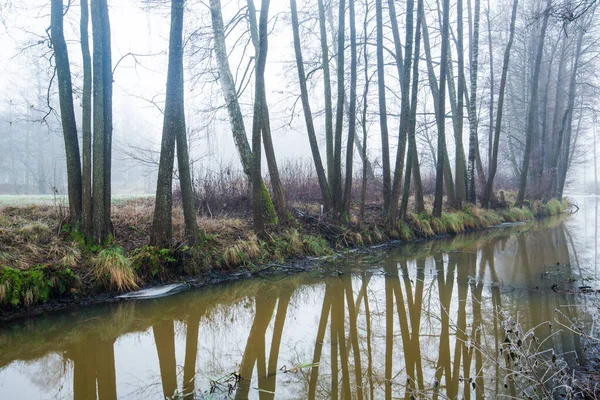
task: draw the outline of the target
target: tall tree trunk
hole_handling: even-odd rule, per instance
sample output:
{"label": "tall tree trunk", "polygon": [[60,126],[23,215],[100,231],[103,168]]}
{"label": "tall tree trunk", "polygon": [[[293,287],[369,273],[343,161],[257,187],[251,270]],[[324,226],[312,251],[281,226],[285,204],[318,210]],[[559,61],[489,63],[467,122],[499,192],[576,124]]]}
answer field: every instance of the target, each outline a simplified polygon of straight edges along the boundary
{"label": "tall tree trunk", "polygon": [[252,144],[253,146],[253,203],[254,231],[261,238],[265,236],[263,212],[264,206],[262,201],[261,190],[261,130],[264,130],[265,98],[265,81],[264,77],[268,47],[268,16],[270,0],[262,0],[259,24],[259,46],[256,50],[255,95]]}
{"label": "tall tree trunk", "polygon": [[356,134],[356,115],[357,93],[356,89],[357,81],[357,55],[356,30],[354,0],[348,0],[349,6],[351,53],[350,101],[349,118],[349,127],[347,144],[346,149],[346,165],[343,201],[343,205],[342,209],[346,216],[349,217],[351,192],[353,176],[353,163],[354,141]]}
{"label": "tall tree trunk", "polygon": [[[439,117],[438,111],[439,95],[438,82],[435,74],[431,52],[426,18],[425,18],[424,9],[421,15],[422,23],[423,44],[425,54],[428,73],[428,78],[430,89],[432,94],[436,118],[436,122]],[[444,175],[443,180],[446,186],[446,192],[449,204],[454,204],[455,192],[454,184],[445,142],[443,144],[443,151]],[[434,160],[438,157],[436,156]]]}
{"label": "tall tree trunk", "polygon": [[323,166],[317,141],[309,99],[303,60],[300,37],[298,15],[297,11],[296,0],[290,0],[291,13],[294,42],[295,54],[301,92],[301,97],[310,146],[322,196],[325,209],[331,210],[332,206],[332,201],[330,189]]}
{"label": "tall tree trunk", "polygon": [[110,219],[110,190],[111,184],[110,180],[112,132],[112,75],[110,37],[110,28],[108,18],[108,9],[106,0],[91,0],[91,11],[93,38],[93,161],[92,173],[93,181],[92,206],[92,220],[94,240],[98,243],[105,242],[112,230]]}
{"label": "tall tree trunk", "polygon": [[71,77],[67,46],[64,38],[63,27],[63,0],[51,0],[51,37],[55,55],[59,89],[59,99],[66,156],[68,187],[69,211],[69,221],[73,228],[77,228],[80,221],[82,208],[82,181],[79,146],[73,102]]}
{"label": "tall tree trunk", "polygon": [[81,15],[80,26],[81,46],[83,65],[83,81],[82,104],[82,159],[83,163],[82,168],[82,219],[84,234],[89,239],[92,235],[92,149],[92,128],[91,124],[92,112],[91,95],[92,97],[92,81],[91,58],[89,46],[89,36],[88,32],[89,18],[88,0],[81,0]]}
{"label": "tall tree trunk", "polygon": [[518,4],[518,0],[514,0],[512,10],[511,21],[509,31],[509,39],[504,54],[503,64],[499,92],[496,121],[491,156],[489,163],[489,171],[482,202],[483,207],[489,207],[493,191],[493,183],[497,169],[498,159],[498,152],[502,118],[504,98],[511,48],[514,40],[515,24]]}
{"label": "tall tree trunk", "polygon": [[553,119],[551,131],[552,135],[550,150],[551,158],[550,156],[548,168],[550,172],[551,185],[550,194],[553,195],[556,191],[556,180],[559,156],[562,143],[562,137],[563,131],[560,129],[561,125],[561,115],[563,114],[564,104],[564,80],[566,72],[566,62],[568,55],[567,41],[564,37],[561,49],[561,54],[558,66],[558,73],[556,82]]}
{"label": "tall tree trunk", "polygon": [[366,199],[367,182],[368,174],[367,143],[367,117],[368,97],[368,93],[370,82],[370,78],[368,68],[369,65],[368,60],[367,41],[368,33],[368,26],[369,6],[367,1],[365,7],[363,25],[363,42],[364,74],[365,84],[362,98],[363,102],[362,117],[361,121],[363,137],[362,160],[362,180],[361,195],[359,217],[359,223],[361,226],[364,222],[364,215]]}
{"label": "tall tree trunk", "polygon": [[478,141],[477,132],[478,128],[477,111],[477,81],[478,65],[479,41],[480,0],[475,0],[473,35],[471,44],[470,77],[470,89],[471,91],[469,113],[469,147],[467,173],[467,201],[472,204],[476,204],[476,189],[475,180],[476,156],[478,148]]}
{"label": "tall tree trunk", "polygon": [[445,108],[446,74],[448,54],[449,36],[449,0],[443,0],[443,7],[442,12],[443,18],[441,35],[442,39],[441,56],[439,84],[439,97],[437,111],[438,139],[438,144],[436,174],[436,183],[433,210],[433,216],[440,218],[442,213],[443,189],[443,177],[445,149]]}
{"label": "tall tree trunk", "polygon": [[107,0],[102,0],[102,53],[103,61],[102,65],[103,79],[104,123],[105,134],[104,137],[104,178],[103,182],[104,186],[104,208],[106,229],[111,236],[114,233],[111,219],[111,190],[112,150],[113,116],[112,106],[113,90],[113,78],[111,48],[111,34],[108,10]]}
{"label": "tall tree trunk", "polygon": [[417,23],[415,31],[414,57],[412,83],[408,138],[409,145],[406,163],[406,170],[401,207],[400,208],[400,218],[405,220],[410,193],[411,171],[414,179],[415,193],[415,209],[418,213],[424,211],[424,205],[422,188],[417,149],[415,137],[416,123],[416,117],[418,94],[419,65],[421,30],[421,11],[423,8],[423,0],[418,0]]}
{"label": "tall tree trunk", "polygon": [[[400,196],[405,153],[407,132],[409,128],[410,120],[410,102],[409,97],[412,55],[413,27],[414,0],[407,0],[406,7],[406,19],[405,54],[404,63],[402,66],[401,53],[401,46],[395,7],[394,0],[389,0],[388,2],[390,17],[394,39],[399,78],[401,82],[401,112],[398,144],[396,158],[390,203],[387,217],[388,222],[391,226],[395,225],[397,218],[398,203]],[[406,180],[410,181],[410,176],[406,176]]]}
{"label": "tall tree trunk", "polygon": [[322,63],[324,79],[325,122],[326,150],[327,167],[328,181],[331,186],[334,180],[333,174],[334,168],[333,121],[333,116],[332,97],[329,58],[329,47],[327,37],[325,10],[323,0],[318,0],[319,21],[321,49],[322,53]]}
{"label": "tall tree trunk", "polygon": [[198,238],[198,226],[196,217],[195,202],[188,151],[185,119],[184,94],[183,44],[183,24],[184,6],[185,0],[171,0],[171,18],[170,51],[169,56],[174,59],[176,74],[173,75],[174,82],[167,82],[167,85],[171,84],[175,85],[176,97],[172,98],[174,110],[174,119],[172,127],[175,130],[180,186],[182,194],[182,205],[184,214],[185,232],[185,238],[189,246],[195,245]]}
{"label": "tall tree trunk", "polygon": [[515,206],[522,207],[525,197],[527,180],[529,171],[530,158],[532,145],[532,140],[535,128],[538,92],[538,88],[545,35],[549,17],[551,4],[551,0],[548,0],[544,14],[540,35],[538,39],[538,43],[531,85],[531,93],[528,110],[527,119],[526,137],[525,146],[518,193]]}
{"label": "tall tree trunk", "polygon": [[[292,217],[287,208],[287,204],[283,187],[280,177],[278,168],[272,139],[268,106],[266,98],[266,91],[263,87],[261,93],[263,97],[261,101],[262,122],[261,123],[262,137],[264,144],[265,155],[273,192],[274,203],[275,209],[280,221],[291,221]],[[256,11],[253,0],[248,0],[251,37],[257,54],[258,55],[260,51],[260,36],[259,29],[256,25]],[[265,55],[265,65],[266,63],[266,53]],[[268,29],[267,25],[264,29]],[[258,59],[258,56],[254,58]]]}
{"label": "tall tree trunk", "polygon": [[[572,65],[569,86],[569,91],[567,108],[564,115],[561,130],[567,130],[567,134],[565,138],[562,151],[559,159],[557,179],[557,188],[555,196],[560,199],[563,195],[567,172],[570,162],[571,133],[573,116],[573,112],[575,101],[577,77],[577,73],[581,58],[583,37],[587,29],[580,28],[575,49],[575,57]],[[592,17],[594,16],[595,6],[591,13]]]}
{"label": "tall tree trunk", "polygon": [[[219,78],[230,121],[234,142],[239,155],[243,171],[251,183],[252,177],[252,169],[251,162],[252,152],[247,138],[243,115],[239,104],[237,92],[234,79],[229,65],[226,45],[225,40],[224,25],[221,10],[221,5],[220,0],[210,0],[211,18],[212,22],[214,42],[215,42],[214,48],[219,72]],[[277,223],[277,218],[271,197],[263,181],[262,185],[263,201],[265,205],[265,215],[268,222],[275,224]]]}
{"label": "tall tree trunk", "polygon": [[337,68],[337,95],[336,122],[334,136],[334,168],[332,187],[332,192],[334,208],[334,212],[336,219],[341,217],[343,201],[342,194],[341,154],[343,126],[344,118],[344,99],[345,93],[344,70],[345,30],[345,0],[340,0],[339,5],[338,41]]}
{"label": "tall tree trunk", "polygon": [[[166,94],[162,136],[154,214],[151,236],[151,244],[160,247],[170,247],[172,240],[172,184],[175,150],[175,143],[180,141],[178,137],[182,130],[185,137],[185,127],[183,81],[182,44],[183,9],[183,0],[171,0],[171,22],[169,42],[169,54],[167,75]],[[186,237],[188,235],[187,218],[186,220]],[[179,171],[180,176],[185,171]],[[189,164],[188,166],[188,178],[189,176]],[[182,162],[178,160],[181,167]],[[182,185],[182,195],[184,189]]]}
{"label": "tall tree trunk", "polygon": [[[457,0],[457,59],[458,63],[457,90],[457,129],[455,133],[456,146],[455,175],[455,183],[456,196],[454,206],[459,209],[462,209],[462,204],[466,197],[466,181],[467,173],[465,170],[465,156],[463,144],[464,110],[465,81],[464,74],[464,48],[463,44],[464,40],[463,27],[463,0]],[[471,98],[471,107],[475,107],[476,103]]]}
{"label": "tall tree trunk", "polygon": [[492,35],[490,13],[490,0],[487,0],[487,6],[486,13],[488,32],[488,41],[489,63],[490,87],[489,110],[489,117],[488,140],[488,169],[492,158],[493,146],[494,123],[494,119],[493,115],[494,111],[494,90],[495,86],[494,73],[494,63],[493,65],[494,56],[492,42]]}
{"label": "tall tree trunk", "polygon": [[377,47],[376,51],[377,55],[377,66],[379,105],[379,111],[380,127],[382,142],[383,191],[383,212],[386,216],[389,209],[391,190],[391,176],[389,152],[389,137],[387,121],[387,115],[385,77],[385,68],[383,52],[383,11],[382,0],[376,0]]}
{"label": "tall tree trunk", "polygon": [[[594,172],[594,193],[596,194],[600,194],[600,190],[598,178],[597,155],[597,135],[596,131],[597,123],[597,118],[595,115],[594,119],[593,138],[593,150]],[[596,205],[598,204],[596,201]]]}

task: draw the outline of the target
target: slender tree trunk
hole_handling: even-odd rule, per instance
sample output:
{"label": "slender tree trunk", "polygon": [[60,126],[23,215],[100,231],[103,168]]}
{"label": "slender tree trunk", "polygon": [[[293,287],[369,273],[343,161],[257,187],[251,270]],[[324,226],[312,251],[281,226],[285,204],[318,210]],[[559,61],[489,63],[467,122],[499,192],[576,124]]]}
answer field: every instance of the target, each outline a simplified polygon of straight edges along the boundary
{"label": "slender tree trunk", "polygon": [[350,61],[351,65],[350,92],[349,127],[347,144],[346,149],[346,165],[343,201],[343,211],[348,219],[349,218],[351,194],[353,175],[353,163],[354,141],[356,134],[356,116],[357,92],[356,88],[357,82],[357,55],[356,30],[354,0],[348,0],[349,6],[351,53],[351,57]]}
{"label": "slender tree trunk", "polygon": [[405,220],[407,211],[410,192],[411,173],[413,174],[415,185],[415,210],[421,213],[424,209],[424,205],[417,149],[415,137],[416,123],[416,115],[418,95],[419,64],[421,32],[421,11],[423,7],[423,0],[418,0],[417,23],[415,32],[414,57],[412,83],[408,138],[409,145],[406,163],[406,170],[401,207],[400,208],[400,218]]}
{"label": "slender tree trunk", "polygon": [[369,91],[370,80],[368,68],[369,65],[368,60],[367,41],[368,33],[368,26],[369,6],[368,1],[365,6],[365,14],[363,22],[363,42],[364,74],[365,84],[363,94],[363,102],[362,119],[361,121],[363,137],[362,160],[362,181],[359,220],[361,226],[364,222],[364,216],[366,197],[368,170],[367,147],[367,137],[368,139],[367,125],[368,89]]}
{"label": "slender tree trunk", "polygon": [[389,209],[391,190],[391,176],[389,152],[389,137],[387,121],[387,112],[385,86],[385,68],[383,52],[383,11],[382,0],[376,0],[377,48],[377,69],[378,83],[379,105],[379,110],[380,128],[382,140],[383,193],[383,212],[386,216]]}
{"label": "slender tree trunk", "polygon": [[321,49],[322,53],[322,63],[324,79],[325,122],[326,152],[328,181],[331,186],[334,180],[333,174],[334,168],[333,121],[333,116],[332,97],[329,58],[329,47],[327,37],[325,10],[323,0],[318,0],[319,21]]}
{"label": "slender tree trunk", "polygon": [[488,169],[492,158],[493,146],[494,123],[494,119],[493,115],[494,111],[494,88],[495,88],[493,55],[492,36],[490,14],[490,0],[487,0],[487,6],[486,13],[488,32],[488,41],[489,63],[490,87],[489,110],[489,117],[488,140]]}
{"label": "slender tree trunk", "polygon": [[437,110],[438,140],[438,151],[436,171],[436,180],[435,195],[433,209],[433,216],[440,218],[442,213],[443,189],[443,176],[444,166],[445,144],[445,108],[446,74],[448,54],[449,36],[449,0],[443,0],[443,6],[442,13],[443,17],[442,28],[442,39],[441,56],[439,84],[439,97]]}
{"label": "slender tree trunk", "polygon": [[[221,5],[220,0],[210,0],[210,6],[214,40],[215,44],[214,47],[219,73],[219,78],[231,125],[234,142],[239,155],[243,170],[249,181],[252,182],[252,171],[251,162],[252,152],[247,138],[243,115],[239,104],[237,92],[234,79],[229,64],[225,40],[224,25],[221,10]],[[265,215],[268,222],[273,224],[277,224],[277,218],[271,197],[263,181],[262,185],[263,201],[265,205]]]}
{"label": "slender tree trunk", "polygon": [[110,183],[112,119],[112,79],[110,37],[110,28],[108,18],[108,9],[106,0],[91,0],[91,14],[93,33],[93,153],[92,175],[93,179],[92,208],[92,220],[94,240],[98,243],[103,243],[109,236],[112,230],[110,219]]}
{"label": "slender tree trunk", "polygon": [[[434,107],[437,121],[439,117],[438,111],[439,95],[438,82],[435,74],[429,41],[428,28],[426,18],[423,10],[421,17],[422,21],[423,46],[425,54],[428,73],[428,80],[433,99]],[[443,180],[446,186],[446,192],[449,204],[454,204],[455,192],[454,184],[445,142],[444,141],[443,146],[442,160],[444,164],[444,175]],[[437,154],[433,159],[437,160]],[[445,114],[444,117],[444,123],[445,125]]]}
{"label": "slender tree trunk", "polygon": [[253,150],[253,201],[254,231],[261,238],[265,236],[263,212],[264,206],[262,201],[261,188],[261,132],[264,128],[265,86],[265,80],[264,76],[265,70],[268,47],[268,16],[270,0],[262,0],[259,24],[259,46],[257,49],[255,80],[255,98],[253,124],[253,134],[252,138]]}
{"label": "slender tree trunk", "polygon": [[[394,4],[394,0],[389,0],[388,4],[395,46],[399,78],[401,82],[401,111],[398,143],[390,203],[387,217],[389,226],[395,225],[397,218],[398,203],[400,196],[405,153],[406,149],[406,138],[410,123],[410,101],[409,97],[412,55],[413,29],[414,0],[408,0],[406,4],[406,21],[405,54],[404,63],[402,66],[401,53],[401,47],[395,8]],[[410,182],[410,177],[408,174],[405,179]]]}
{"label": "slender tree trunk", "polygon": [[325,209],[329,211],[332,207],[331,193],[325,172],[323,166],[317,141],[309,99],[303,60],[300,37],[298,15],[297,11],[296,0],[290,0],[291,13],[294,42],[295,54],[301,92],[301,97],[307,129],[309,141],[313,158]]}
{"label": "slender tree trunk", "polygon": [[[557,181],[557,189],[555,196],[560,199],[563,195],[566,178],[570,162],[571,133],[576,91],[577,77],[577,73],[580,61],[583,38],[586,31],[586,29],[581,28],[577,38],[577,42],[575,50],[575,57],[572,64],[569,88],[569,92],[567,108],[561,129],[562,130],[567,129],[568,134],[566,135],[562,153],[559,159]],[[595,6],[591,14],[593,18]]]}
{"label": "slender tree trunk", "polygon": [[[456,196],[454,205],[457,209],[461,209],[463,201],[466,199],[466,182],[467,175],[463,142],[464,114],[464,103],[463,103],[465,92],[464,63],[464,53],[463,12],[463,0],[457,0],[457,59],[458,63],[457,90],[457,129],[455,133],[457,156],[455,162],[455,183]],[[471,107],[475,107],[476,103],[471,98]],[[450,69],[453,67],[450,65]]]}
{"label": "slender tree trunk", "polygon": [[597,157],[597,146],[596,142],[597,138],[597,134],[596,130],[597,124],[597,119],[598,118],[594,117],[593,138],[593,147],[594,169],[594,184],[595,194],[600,194],[600,191],[598,178]]}
{"label": "slender tree trunk", "polygon": [[113,121],[112,101],[113,95],[113,78],[112,67],[111,44],[111,34],[108,10],[107,0],[102,0],[102,53],[103,61],[102,65],[103,79],[104,123],[105,134],[104,149],[104,178],[103,182],[104,186],[104,208],[106,229],[109,235],[114,234],[111,218],[111,182],[112,160],[112,143]]}
{"label": "slender tree trunk", "polygon": [[476,188],[475,181],[476,155],[478,148],[478,142],[477,131],[478,127],[477,112],[477,81],[478,65],[479,41],[480,0],[475,0],[473,36],[471,45],[470,78],[471,91],[469,113],[469,126],[470,130],[469,137],[469,147],[467,173],[467,201],[472,204],[476,204]]}
{"label": "slender tree trunk", "polygon": [[175,130],[180,186],[182,194],[182,205],[184,214],[185,232],[185,238],[189,246],[195,245],[198,237],[198,226],[196,217],[195,202],[188,151],[185,119],[184,94],[183,44],[183,20],[185,0],[171,0],[171,19],[170,50],[169,57],[174,57],[175,67],[177,72],[173,77],[176,81],[166,83],[175,85],[175,90],[179,93],[171,99],[177,102],[172,106],[175,108],[174,115],[175,120],[172,126]]}
{"label": "slender tree trunk", "polygon": [[[266,91],[264,88],[261,92],[263,97],[261,106],[262,120],[261,124],[262,136],[264,143],[265,156],[267,160],[267,164],[273,192],[274,206],[280,221],[291,221],[292,217],[287,208],[287,204],[283,187],[280,177],[275,154],[271,133],[269,112],[266,97]],[[256,24],[256,11],[253,0],[248,0],[249,15],[250,23],[250,30],[252,39],[257,55],[260,51],[260,38],[259,29]]]}
{"label": "slender tree trunk", "polygon": [[64,38],[63,27],[63,0],[51,0],[51,37],[55,55],[59,89],[59,99],[66,156],[69,206],[69,223],[76,229],[80,221],[82,209],[82,181],[79,146],[73,102],[71,77],[67,46]]}
{"label": "slender tree trunk", "polygon": [[533,172],[536,180],[540,186],[539,193],[541,195],[548,193],[548,185],[543,174],[545,169],[546,161],[546,150],[552,139],[547,133],[548,123],[548,112],[551,83],[553,82],[552,74],[555,54],[562,36],[561,34],[553,45],[547,64],[548,65],[543,98],[542,103],[542,125],[536,141],[536,154],[535,159],[536,163]]}
{"label": "slender tree trunk", "polygon": [[332,192],[334,208],[334,212],[336,219],[341,217],[343,201],[342,194],[341,154],[343,126],[344,118],[344,98],[345,94],[344,81],[344,69],[345,31],[345,0],[340,0],[339,5],[338,41],[337,68],[337,95],[336,122],[334,136],[334,168],[332,187]]}
{"label": "slender tree trunk", "polygon": [[531,93],[528,110],[526,134],[526,139],[518,193],[515,206],[522,207],[525,197],[527,180],[528,176],[533,136],[535,128],[538,92],[539,78],[543,53],[543,48],[548,20],[550,12],[551,0],[548,0],[544,14],[540,35],[539,37],[531,85]]}
{"label": "slender tree trunk", "polygon": [[514,38],[516,16],[518,5],[518,0],[514,0],[512,10],[509,38],[504,54],[503,64],[499,92],[496,122],[493,141],[491,157],[489,161],[489,171],[482,202],[483,207],[489,207],[493,191],[493,183],[497,169],[499,141],[500,137],[502,117],[505,90],[510,57],[510,53]]}
{"label": "slender tree trunk", "polygon": [[89,44],[89,36],[88,32],[89,18],[88,0],[81,0],[81,15],[80,26],[81,46],[83,65],[83,82],[82,105],[82,159],[83,163],[82,168],[82,218],[84,234],[89,239],[92,235],[92,149],[92,128],[91,124],[92,112],[91,95],[92,97],[92,81],[91,58]]}
{"label": "slender tree trunk", "polygon": [[[176,142],[180,142],[181,130],[185,137],[185,122],[184,109],[182,45],[183,9],[183,0],[171,0],[171,22],[169,42],[169,55],[167,75],[166,94],[162,136],[154,214],[151,238],[151,244],[160,247],[170,247],[172,240],[172,182]],[[186,237],[190,240],[187,224],[189,216],[185,215],[186,211],[184,207],[184,215],[186,218]],[[180,177],[186,171],[179,171]],[[187,170],[189,180],[189,164]],[[182,195],[185,189],[182,185]],[[178,160],[181,167],[182,162]],[[187,156],[187,149],[184,150]]]}
{"label": "slender tree trunk", "polygon": [[560,128],[564,105],[564,85],[563,83],[566,72],[567,46],[566,37],[563,41],[561,48],[561,54],[558,66],[558,73],[556,83],[556,90],[554,104],[554,111],[552,125],[552,137],[550,151],[552,156],[550,158],[548,168],[550,172],[551,185],[550,194],[554,194],[556,191],[556,180],[559,156],[562,143],[562,136],[563,132]]}

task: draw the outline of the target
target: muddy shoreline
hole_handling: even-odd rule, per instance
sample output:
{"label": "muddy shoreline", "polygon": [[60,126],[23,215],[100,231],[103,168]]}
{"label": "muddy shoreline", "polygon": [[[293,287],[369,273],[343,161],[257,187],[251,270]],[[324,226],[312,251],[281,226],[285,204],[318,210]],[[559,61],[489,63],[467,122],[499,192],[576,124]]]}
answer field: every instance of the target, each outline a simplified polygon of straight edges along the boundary
{"label": "muddy shoreline", "polygon": [[[251,235],[245,240],[238,235],[246,231],[233,230],[229,236],[219,238],[220,242],[200,251],[210,252],[212,258],[206,262],[211,265],[210,269],[197,268],[195,274],[180,270],[172,274],[143,279],[147,283],[138,288],[145,289],[175,283],[185,283],[192,289],[269,275],[302,273],[321,269],[325,272],[338,273],[322,267],[334,259],[363,252],[380,251],[403,244],[412,245],[417,249],[444,238],[454,237],[471,232],[488,232],[501,227],[509,228],[517,223],[530,223],[543,218],[540,212],[506,209],[497,212],[478,210],[445,214],[441,219],[433,219],[429,216],[412,216],[410,222],[400,224],[397,231],[383,231],[377,222],[366,228],[329,225],[319,220],[315,222],[309,214],[298,215],[301,233],[296,230],[277,232],[271,238],[273,245],[261,247]],[[72,289],[58,296],[26,306],[14,307],[0,307],[0,325],[55,312],[129,300],[117,298],[123,291],[100,286],[91,286],[89,280],[90,264],[79,269],[79,276],[87,279],[81,291]],[[125,254],[135,254],[137,241],[144,242],[142,232],[138,232],[138,238],[127,245]],[[180,256],[176,253],[169,253],[165,258],[155,254],[152,259],[171,264]],[[558,203],[557,213],[564,215],[567,205]],[[66,238],[59,245],[70,248]],[[215,226],[215,232],[223,231],[223,226]],[[169,269],[169,265],[161,265],[165,272]],[[212,265],[218,257],[220,265]],[[145,278],[151,276],[147,268]],[[228,256],[234,260],[229,263]]]}
{"label": "muddy shoreline", "polygon": [[[184,283],[188,285],[188,290],[195,290],[206,287],[232,282],[263,277],[285,276],[302,273],[317,271],[327,274],[341,274],[337,269],[322,268],[328,264],[333,265],[333,261],[352,255],[369,253],[386,250],[399,245],[408,243],[396,240],[392,240],[387,243],[353,249],[348,253],[336,253],[332,256],[299,258],[287,260],[284,264],[272,263],[259,266],[255,269],[240,267],[233,271],[220,271],[206,273],[186,279],[175,279],[159,283],[154,282],[139,289],[147,289],[175,283]],[[73,295],[50,300],[46,303],[33,305],[29,307],[10,309],[0,309],[0,323],[5,324],[18,322],[57,312],[72,310],[106,304],[122,302],[139,301],[143,300],[117,298],[123,293],[111,293],[105,292],[80,297]],[[438,240],[449,236],[447,234],[429,240]],[[410,243],[426,242],[425,238]]]}

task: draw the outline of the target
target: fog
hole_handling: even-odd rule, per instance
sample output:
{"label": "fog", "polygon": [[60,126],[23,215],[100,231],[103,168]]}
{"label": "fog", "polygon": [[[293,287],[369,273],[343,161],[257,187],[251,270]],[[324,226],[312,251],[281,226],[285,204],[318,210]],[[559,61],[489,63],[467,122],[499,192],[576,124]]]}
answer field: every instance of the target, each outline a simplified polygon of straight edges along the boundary
{"label": "fog", "polygon": [[[0,59],[0,194],[45,194],[66,192],[65,154],[52,49],[49,38],[50,3],[42,0],[9,0],[1,6]],[[111,28],[114,92],[113,106],[114,120],[112,184],[114,193],[155,193],[163,119],[169,36],[169,1],[112,0],[108,2]],[[536,126],[537,132],[558,130],[567,104],[569,77],[574,61],[573,50],[579,31],[585,28],[572,121],[571,157],[569,161],[568,187],[572,192],[593,190],[597,134],[599,50],[598,18],[591,17],[596,6],[590,3],[585,15],[570,21],[561,14],[564,10],[579,10],[582,3],[555,3],[546,36],[540,78]],[[210,171],[241,168],[223,99],[214,51],[209,6],[201,1],[186,1],[184,24],[184,59],[186,120],[193,174],[197,179]],[[271,1],[268,60],[266,66],[266,88],[275,150],[280,163],[296,159],[312,159],[302,112],[288,1]],[[517,181],[523,152],[529,87],[543,4],[540,0],[525,0],[519,3],[515,36],[508,73],[497,181],[506,186]],[[508,36],[511,2],[502,0],[481,3],[477,120],[482,163],[487,172],[490,123],[490,88],[498,92],[504,49]],[[251,45],[245,0],[222,1],[230,64],[236,83],[249,142],[254,96],[254,49]],[[316,0],[299,1],[302,41],[311,102],[319,144],[325,148],[325,120],[319,30]],[[356,1],[359,49],[365,42],[362,26],[366,5],[370,6],[366,37],[371,88],[367,96],[368,157],[377,178],[381,176],[381,138],[379,121],[375,45],[375,4],[371,1]],[[425,58],[421,53],[416,136],[423,176],[434,174],[436,125]],[[401,105],[400,86],[393,55],[394,45],[387,8],[384,4],[384,44],[390,153],[396,154]],[[81,135],[82,58],[79,43],[80,1],[71,1],[64,17],[64,31],[69,52],[78,131]],[[434,68],[439,71],[440,45],[439,5],[434,1],[425,1]],[[336,57],[337,1],[327,2],[330,57]],[[455,82],[457,71],[456,11],[452,3],[450,15],[450,45]],[[470,60],[469,38],[472,27],[464,14],[465,69],[468,93]],[[451,166],[455,166],[455,145],[450,114],[446,117],[446,138]],[[360,58],[358,75],[359,115],[363,108],[364,60]],[[404,41],[405,2],[396,2],[401,36]],[[465,106],[463,145],[467,149],[469,122]],[[362,163],[359,152],[354,153],[355,174],[359,174]],[[335,63],[332,59],[332,93],[336,94]],[[494,100],[491,109],[495,119]]]}

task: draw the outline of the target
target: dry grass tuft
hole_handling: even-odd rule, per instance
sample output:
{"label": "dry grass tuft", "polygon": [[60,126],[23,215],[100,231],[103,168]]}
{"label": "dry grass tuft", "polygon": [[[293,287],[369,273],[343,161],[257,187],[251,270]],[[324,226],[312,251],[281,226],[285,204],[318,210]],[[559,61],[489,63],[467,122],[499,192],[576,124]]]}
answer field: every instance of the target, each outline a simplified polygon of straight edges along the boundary
{"label": "dry grass tuft", "polygon": [[133,269],[130,261],[124,254],[122,248],[118,247],[113,247],[100,251],[94,262],[93,269],[93,274],[96,279],[104,284],[104,286],[111,290],[115,290],[120,292],[125,291],[129,291],[138,289],[137,281],[137,277]]}
{"label": "dry grass tuft", "polygon": [[256,236],[252,235],[246,240],[240,240],[232,246],[226,248],[223,253],[223,261],[225,265],[230,268],[234,268],[247,263],[254,259],[258,259],[262,254],[261,247]]}
{"label": "dry grass tuft", "polygon": [[22,226],[15,231],[16,235],[20,237],[23,241],[38,244],[43,242],[47,242],[51,239],[52,232],[49,226],[43,222],[33,221],[35,222],[28,223]]}

